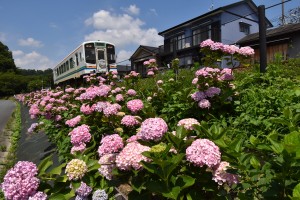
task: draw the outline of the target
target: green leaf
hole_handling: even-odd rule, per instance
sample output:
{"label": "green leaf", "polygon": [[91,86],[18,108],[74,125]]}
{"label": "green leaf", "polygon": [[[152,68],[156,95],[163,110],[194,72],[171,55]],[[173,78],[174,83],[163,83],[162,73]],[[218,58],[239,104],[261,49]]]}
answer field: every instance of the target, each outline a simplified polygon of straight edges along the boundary
{"label": "green leaf", "polygon": [[257,138],[252,135],[251,135],[249,139],[250,143],[255,146],[257,143]]}
{"label": "green leaf", "polygon": [[49,156],[42,160],[38,166],[39,172],[39,176],[46,173],[47,169],[51,166],[53,165],[52,156],[51,154],[50,156]]}
{"label": "green leaf", "polygon": [[50,200],[67,200],[63,194],[54,194],[50,196],[49,199]]}
{"label": "green leaf", "polygon": [[241,152],[242,148],[242,146],[244,139],[242,138],[236,138],[229,146],[230,148],[237,152]]}
{"label": "green leaf", "polygon": [[293,197],[300,197],[300,183],[298,184],[297,184],[295,188],[293,190]]}
{"label": "green leaf", "polygon": [[276,153],[279,154],[283,151],[284,148],[282,144],[277,141],[278,135],[274,130],[272,133],[267,136],[267,139],[270,141],[272,150]]}
{"label": "green leaf", "polygon": [[178,186],[176,186],[172,188],[171,191],[172,192],[164,193],[163,192],[163,196],[166,197],[174,199],[178,199],[177,198],[180,193],[180,187]]}
{"label": "green leaf", "polygon": [[183,175],[179,176],[176,182],[176,186],[177,185],[181,187],[181,190],[191,186],[194,185],[196,179],[190,176],[186,175]]}
{"label": "green leaf", "polygon": [[290,153],[299,151],[300,149],[300,132],[295,131],[293,132],[292,132],[284,136],[284,147],[286,151]]}
{"label": "green leaf", "polygon": [[62,171],[62,167],[63,169],[66,165],[66,163],[64,163],[52,169],[49,173],[50,174],[60,175]]}
{"label": "green leaf", "polygon": [[260,169],[261,166],[259,160],[254,156],[252,156],[250,160],[250,164],[256,169]]}

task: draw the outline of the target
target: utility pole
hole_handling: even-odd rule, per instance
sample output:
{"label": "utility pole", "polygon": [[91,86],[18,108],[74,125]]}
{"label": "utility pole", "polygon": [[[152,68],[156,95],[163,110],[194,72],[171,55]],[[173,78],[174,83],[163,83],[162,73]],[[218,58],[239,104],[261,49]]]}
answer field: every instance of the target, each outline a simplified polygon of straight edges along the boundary
{"label": "utility pole", "polygon": [[259,7],[258,5],[259,23],[259,38],[260,56],[260,72],[262,73],[266,72],[267,60],[267,54],[266,37],[266,29],[265,12],[265,7],[264,5],[260,5]]}
{"label": "utility pole", "polygon": [[284,0],[282,0],[282,5],[281,3],[282,7],[282,18],[281,16],[282,20],[281,18],[282,21],[282,25],[285,25],[285,21],[284,8]]}

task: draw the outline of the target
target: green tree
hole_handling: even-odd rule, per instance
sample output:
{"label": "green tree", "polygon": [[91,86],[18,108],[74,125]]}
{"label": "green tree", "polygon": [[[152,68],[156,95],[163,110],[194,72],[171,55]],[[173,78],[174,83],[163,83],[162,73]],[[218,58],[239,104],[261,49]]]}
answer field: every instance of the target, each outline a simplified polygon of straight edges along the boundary
{"label": "green tree", "polygon": [[8,47],[1,42],[0,43],[0,72],[5,72],[9,70],[17,71],[15,70],[17,69],[12,56],[12,52],[10,51],[9,51]]}

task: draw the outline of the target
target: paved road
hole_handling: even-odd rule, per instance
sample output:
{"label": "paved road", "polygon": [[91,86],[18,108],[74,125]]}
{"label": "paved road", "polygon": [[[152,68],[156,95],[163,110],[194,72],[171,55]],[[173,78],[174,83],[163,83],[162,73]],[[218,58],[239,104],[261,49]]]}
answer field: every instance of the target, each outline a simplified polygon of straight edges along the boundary
{"label": "paved road", "polygon": [[0,100],[0,132],[2,132],[5,127],[5,126],[9,119],[12,114],[13,110],[14,112],[15,106],[16,106],[14,102],[10,100]]}

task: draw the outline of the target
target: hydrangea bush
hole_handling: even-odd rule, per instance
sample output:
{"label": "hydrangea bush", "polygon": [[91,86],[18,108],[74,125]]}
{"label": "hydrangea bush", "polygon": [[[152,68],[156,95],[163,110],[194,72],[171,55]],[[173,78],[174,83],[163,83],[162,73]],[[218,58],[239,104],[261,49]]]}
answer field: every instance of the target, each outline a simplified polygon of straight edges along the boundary
{"label": "hydrangea bush", "polygon": [[[68,199],[72,198],[81,199],[105,199],[112,198],[117,193],[125,194],[130,199],[142,196],[148,199],[197,199],[200,195],[203,199],[230,198],[237,195],[237,188],[244,179],[238,172],[239,167],[235,159],[230,156],[233,151],[227,147],[234,143],[226,134],[215,131],[209,131],[202,120],[207,120],[211,116],[217,116],[225,113],[230,114],[234,97],[234,87],[231,82],[234,78],[232,69],[220,69],[213,66],[207,66],[194,70],[194,77],[189,80],[190,86],[181,91],[175,85],[180,86],[182,78],[176,73],[176,78],[161,79],[157,80],[158,71],[156,61],[152,59],[144,63],[148,68],[148,76],[152,77],[154,86],[146,90],[136,90],[139,79],[139,73],[132,72],[125,77],[126,82],[123,84],[117,83],[116,72],[109,72],[106,79],[92,74],[85,77],[88,87],[77,88],[67,87],[64,91],[59,87],[53,90],[44,90],[37,92],[18,96],[19,100],[30,107],[29,112],[32,118],[38,118],[50,140],[56,144],[61,164],[51,169],[52,162],[50,157],[43,160],[39,166],[39,174],[36,168],[31,175],[25,174],[31,179],[30,186],[26,186],[22,194],[16,194],[8,188],[13,188],[15,183],[14,179],[9,178],[13,173],[8,172],[7,177],[2,184],[2,189],[7,199],[13,199],[15,194],[35,198],[34,195],[41,195],[38,191],[42,191],[51,199]],[[235,55],[240,54],[245,57],[251,56],[253,52],[249,48],[245,49],[228,46],[210,41],[206,41],[201,44],[201,48],[210,48],[211,53],[221,54],[220,51]],[[125,185],[129,187],[126,191],[122,189]]]}

